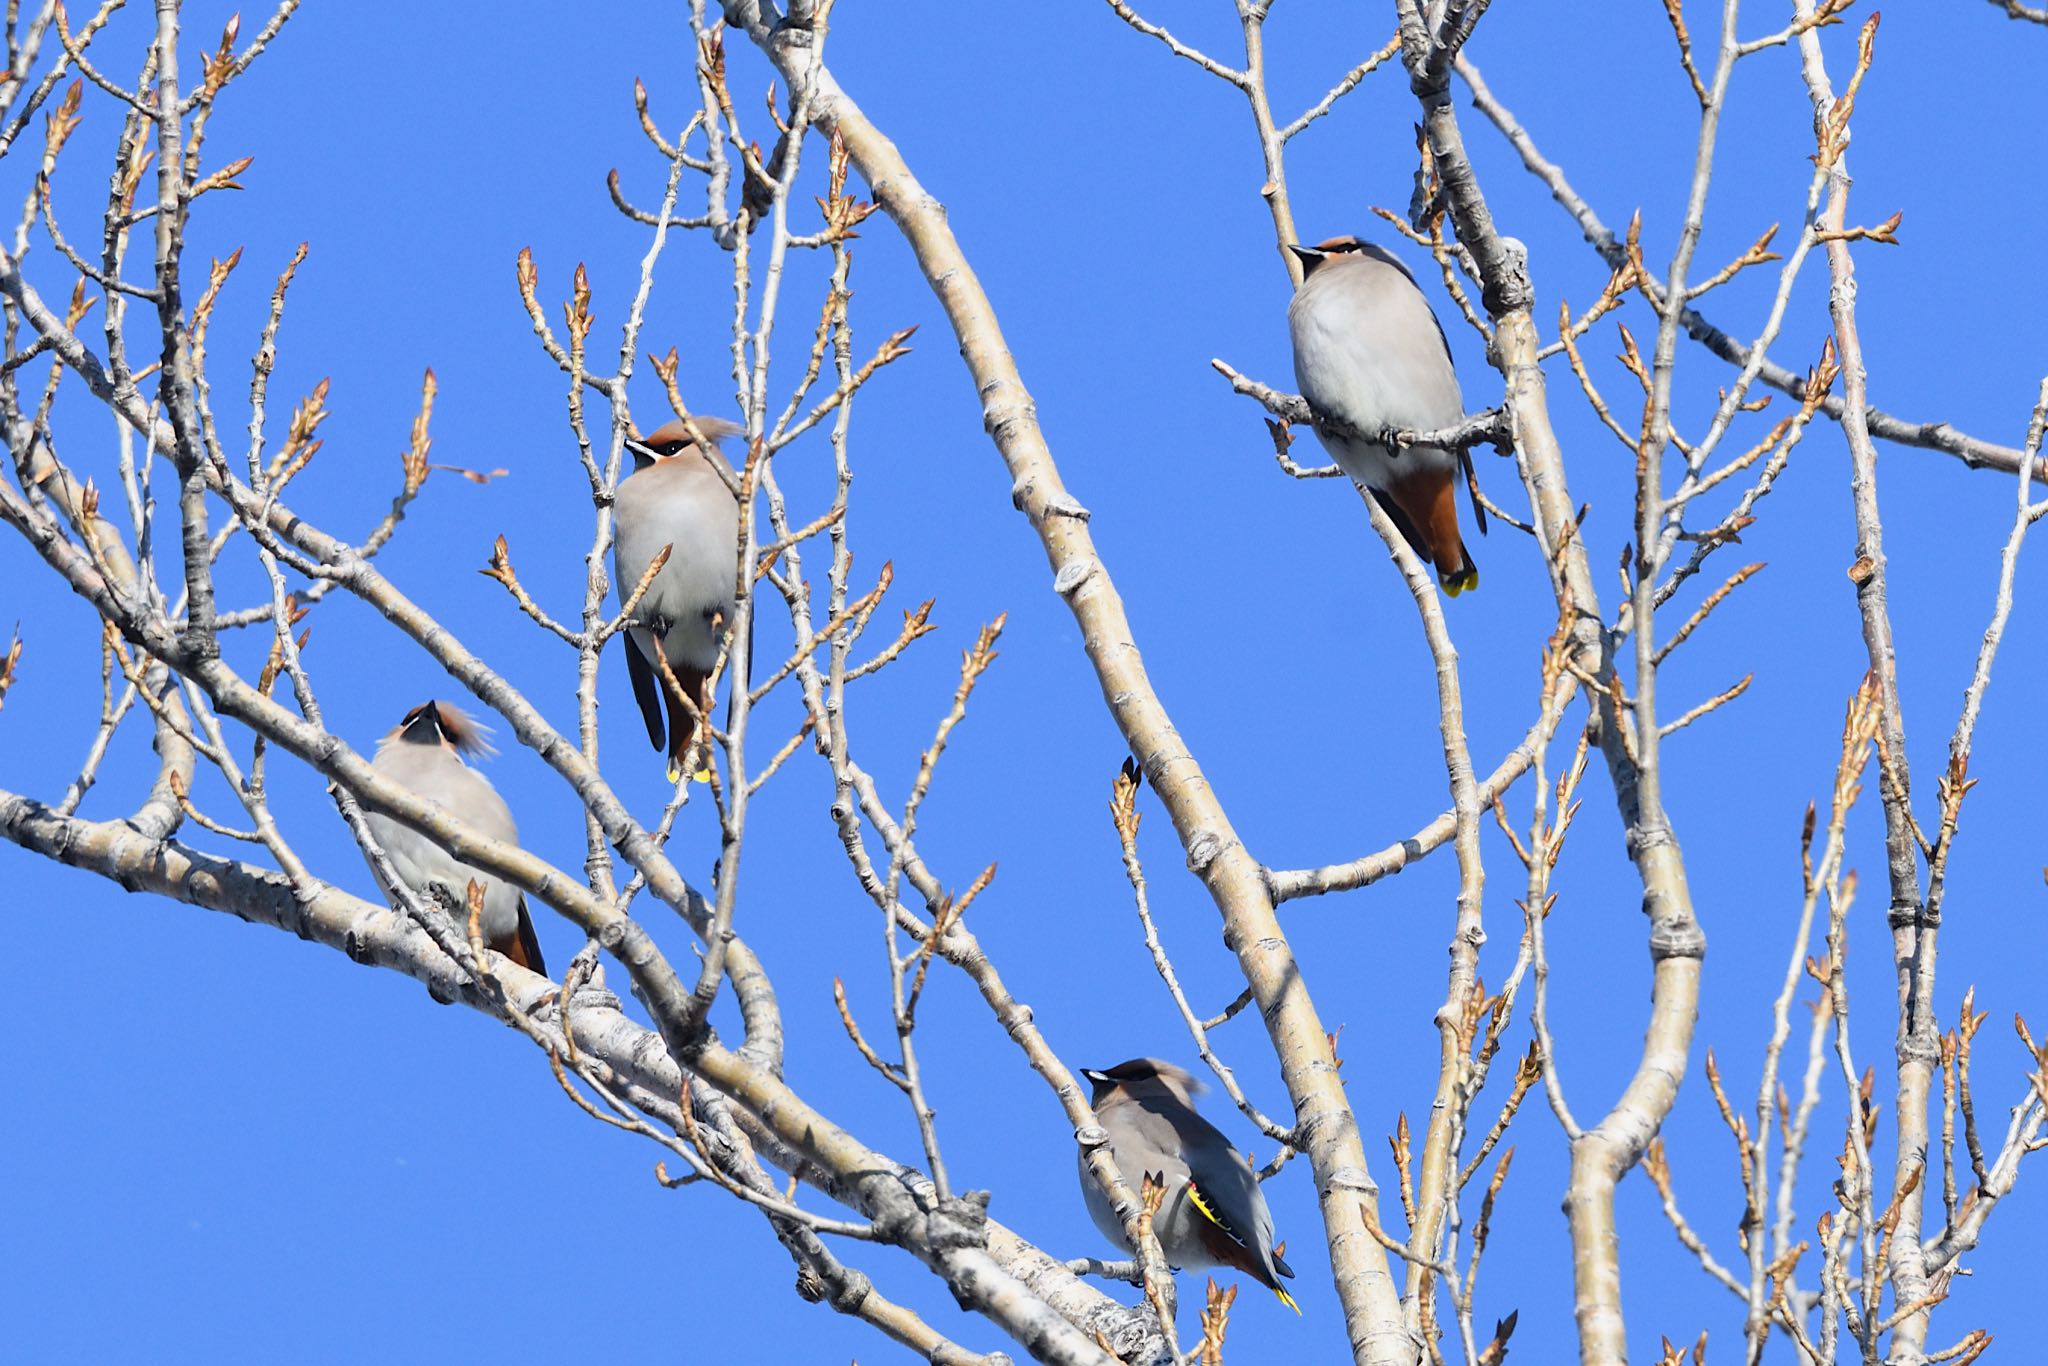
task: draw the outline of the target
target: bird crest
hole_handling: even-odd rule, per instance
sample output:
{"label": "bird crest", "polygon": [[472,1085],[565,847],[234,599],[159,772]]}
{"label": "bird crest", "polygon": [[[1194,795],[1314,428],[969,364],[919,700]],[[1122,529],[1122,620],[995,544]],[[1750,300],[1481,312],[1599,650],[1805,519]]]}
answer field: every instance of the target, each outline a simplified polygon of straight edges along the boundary
{"label": "bird crest", "polygon": [[1153,1080],[1179,1085],[1189,1096],[1203,1094],[1208,1089],[1199,1079],[1184,1069],[1156,1058],[1136,1058],[1108,1069],[1084,1069],[1083,1075],[1096,1084],[1118,1085]]}
{"label": "bird crest", "polygon": [[488,741],[489,728],[458,707],[444,701],[430,700],[407,713],[399,726],[384,738],[385,745],[401,740],[415,743],[430,744],[445,743],[457,751],[475,757],[488,757],[496,752]]}
{"label": "bird crest", "polygon": [[707,415],[694,417],[687,422],[680,419],[662,425],[643,438],[628,439],[626,445],[638,461],[651,462],[669,458],[695,448],[692,426],[697,434],[716,444],[744,434],[745,428],[727,419]]}

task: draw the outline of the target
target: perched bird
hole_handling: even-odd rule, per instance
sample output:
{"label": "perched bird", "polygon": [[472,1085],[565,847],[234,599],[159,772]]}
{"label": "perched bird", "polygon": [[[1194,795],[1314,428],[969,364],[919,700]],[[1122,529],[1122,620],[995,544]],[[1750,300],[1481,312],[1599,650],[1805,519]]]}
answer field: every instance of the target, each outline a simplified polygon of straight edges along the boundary
{"label": "perched bird", "polygon": [[[684,693],[695,703],[717,659],[724,625],[735,613],[739,524],[737,500],[679,420],[627,444],[637,469],[617,487],[614,579],[621,602],[630,596],[656,555],[669,546],[670,555],[639,604],[624,646],[636,698],[654,748],[664,749],[664,703],[670,779],[675,780],[695,729],[695,717],[665,682],[655,661],[659,650]],[[714,443],[742,434],[743,428],[719,418],[695,417],[697,431]]]}
{"label": "perched bird", "polygon": [[[1313,247],[1289,246],[1304,266],[1304,278],[1288,309],[1296,373],[1301,392],[1317,415],[1338,419],[1361,436],[1351,439],[1318,430],[1318,437],[1344,472],[1373,493],[1420,558],[1435,565],[1441,585],[1452,597],[1478,584],[1478,572],[1459,534],[1454,483],[1462,461],[1469,475],[1470,454],[1426,445],[1394,449],[1376,437],[1391,431],[1432,431],[1456,425],[1466,417],[1446,337],[1411,274],[1391,253],[1354,237],[1339,237]],[[1486,524],[1475,498],[1474,512],[1483,533]]]}
{"label": "perched bird", "polygon": [[[509,844],[517,844],[518,831],[507,804],[483,775],[466,764],[461,755],[483,756],[492,752],[478,723],[448,702],[429,701],[413,709],[380,743],[371,765],[380,774],[437,803],[476,832]],[[457,906],[467,905],[467,884],[477,880],[483,887],[482,938],[491,947],[532,972],[547,974],[530,916],[520,889],[458,860],[422,834],[385,815],[370,812],[366,820],[398,876],[409,889],[431,900],[435,883],[445,887]]]}
{"label": "perched bird", "polygon": [[[1165,1197],[1152,1226],[1168,1264],[1181,1269],[1232,1267],[1250,1275],[1298,1313],[1300,1308],[1278,1280],[1295,1274],[1275,1248],[1271,1215],[1251,1163],[1193,1108],[1192,1095],[1203,1088],[1188,1072],[1158,1059],[1140,1057],[1106,1070],[1083,1070],[1093,1089],[1091,1104],[1109,1137],[1109,1149],[1125,1182],[1137,1195],[1147,1174],[1165,1186]],[[1085,1152],[1080,1157],[1081,1187],[1090,1215],[1106,1237],[1129,1249],[1124,1227],[1089,1170]]]}

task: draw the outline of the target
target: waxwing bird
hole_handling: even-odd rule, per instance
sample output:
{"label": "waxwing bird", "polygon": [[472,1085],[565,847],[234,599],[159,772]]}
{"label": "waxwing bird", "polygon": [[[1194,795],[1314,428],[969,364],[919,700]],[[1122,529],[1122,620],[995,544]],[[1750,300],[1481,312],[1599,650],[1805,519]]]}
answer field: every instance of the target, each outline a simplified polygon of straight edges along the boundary
{"label": "waxwing bird", "polygon": [[[1319,439],[1345,473],[1373,493],[1420,558],[1435,565],[1441,585],[1452,597],[1478,584],[1478,571],[1460,538],[1454,488],[1461,461],[1469,474],[1469,453],[1428,446],[1394,449],[1372,437],[1391,431],[1430,431],[1454,426],[1466,417],[1446,336],[1407,267],[1384,249],[1354,237],[1338,237],[1314,247],[1289,246],[1304,266],[1304,278],[1288,309],[1296,377],[1302,393],[1317,414],[1340,420],[1363,438],[1340,437],[1318,429]],[[1482,533],[1486,524],[1475,498],[1474,513]]]}
{"label": "waxwing bird", "polygon": [[[1148,1174],[1165,1186],[1165,1197],[1152,1226],[1168,1263],[1179,1269],[1230,1267],[1247,1273],[1299,1313],[1299,1306],[1278,1281],[1295,1275],[1275,1247],[1271,1214],[1252,1166],[1222,1133],[1196,1113],[1191,1097],[1203,1087],[1188,1072],[1155,1058],[1138,1058],[1109,1069],[1082,1071],[1093,1087],[1091,1105],[1108,1136],[1111,1153],[1124,1180],[1136,1195]],[[1082,1190],[1091,1217],[1106,1236],[1129,1250],[1124,1228],[1081,1154],[1079,1166]]]}
{"label": "waxwing bird", "polygon": [[[719,654],[723,627],[735,613],[739,530],[738,503],[684,423],[678,420],[626,445],[636,461],[636,471],[617,487],[614,580],[621,602],[630,596],[656,555],[669,546],[669,558],[640,601],[624,647],[635,694],[653,747],[664,749],[664,711],[671,782],[675,780],[695,729],[695,716],[664,682],[655,658],[663,656],[684,694],[696,702]],[[743,434],[742,427],[719,418],[695,417],[696,431],[713,443]]]}
{"label": "waxwing bird", "polygon": [[[482,774],[464,762],[463,754],[480,757],[492,752],[478,723],[450,703],[431,700],[412,710],[380,743],[371,765],[380,774],[435,802],[478,833],[514,845],[519,833],[507,804]],[[478,881],[484,890],[480,932],[488,945],[521,966],[545,976],[547,969],[520,889],[460,861],[422,834],[385,815],[370,812],[366,820],[398,876],[410,890],[432,901],[434,885],[443,886],[458,906],[466,905],[468,883]]]}

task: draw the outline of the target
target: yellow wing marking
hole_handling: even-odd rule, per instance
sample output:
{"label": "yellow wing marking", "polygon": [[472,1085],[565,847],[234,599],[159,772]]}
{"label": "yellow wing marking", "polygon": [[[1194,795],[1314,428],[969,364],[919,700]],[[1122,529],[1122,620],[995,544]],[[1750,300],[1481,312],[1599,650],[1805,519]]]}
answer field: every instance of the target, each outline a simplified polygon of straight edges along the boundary
{"label": "yellow wing marking", "polygon": [[1235,1232],[1209,1205],[1198,1189],[1192,1179],[1187,1185],[1186,1190],[1189,1200],[1200,1214],[1235,1239]]}

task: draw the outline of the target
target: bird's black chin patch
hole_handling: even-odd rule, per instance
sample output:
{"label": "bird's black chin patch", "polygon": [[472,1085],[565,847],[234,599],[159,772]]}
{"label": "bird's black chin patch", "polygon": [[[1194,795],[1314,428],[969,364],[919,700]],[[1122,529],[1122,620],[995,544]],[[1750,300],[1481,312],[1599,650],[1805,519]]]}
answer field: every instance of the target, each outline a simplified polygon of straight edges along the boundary
{"label": "bird's black chin patch", "polygon": [[401,737],[409,743],[439,745],[443,738],[438,709],[433,703],[426,703],[407,715]]}

